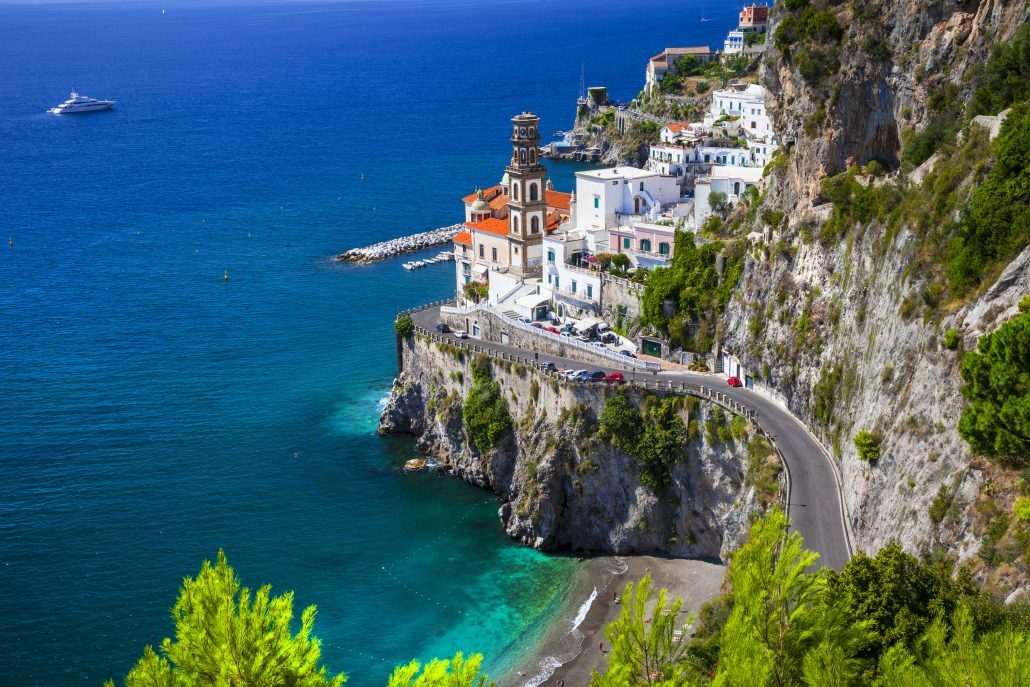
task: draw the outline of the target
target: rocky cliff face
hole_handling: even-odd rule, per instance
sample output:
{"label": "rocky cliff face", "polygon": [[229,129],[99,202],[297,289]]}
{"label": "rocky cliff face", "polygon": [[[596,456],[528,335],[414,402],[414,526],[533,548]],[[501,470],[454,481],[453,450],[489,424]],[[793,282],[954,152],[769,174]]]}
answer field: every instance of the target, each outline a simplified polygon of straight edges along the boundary
{"label": "rocky cliff face", "polygon": [[[619,553],[662,552],[680,556],[718,557],[737,547],[746,530],[750,514],[761,508],[758,492],[748,479],[748,453],[744,441],[709,442],[702,433],[687,442],[683,457],[672,470],[670,488],[660,495],[640,484],[635,458],[598,439],[596,419],[603,407],[606,389],[596,385],[561,385],[538,372],[494,361],[493,374],[503,390],[515,426],[488,453],[481,453],[470,443],[462,417],[462,403],[471,388],[470,360],[418,338],[405,346],[405,372],[398,378],[380,423],[380,433],[410,433],[417,437],[418,447],[457,477],[494,492],[504,501],[498,516],[508,535],[540,550],[565,549]],[[694,419],[701,427],[711,416],[712,408],[700,403],[680,411],[684,420]]]}
{"label": "rocky cliff face", "polygon": [[[941,276],[912,270],[907,248],[916,237],[903,225],[885,252],[882,239],[887,227],[875,220],[836,241],[812,240],[831,209],[818,198],[820,181],[853,165],[880,159],[888,169],[898,168],[904,132],[928,122],[928,96],[950,83],[958,101],[968,98],[967,73],[987,59],[991,45],[1012,35],[1026,18],[1027,2],[894,0],[845,4],[823,3],[838,15],[845,30],[839,52],[840,72],[814,86],[799,72],[797,54],[792,62],[771,46],[760,70],[780,138],[789,151],[784,166],[767,177],[763,208],[783,215],[780,221],[754,223],[768,249],[751,254],[722,330],[722,344],[786,401],[791,410],[816,430],[841,465],[847,502],[859,547],[872,552],[895,539],[914,552],[944,548],[964,561],[977,552],[981,538],[974,505],[993,468],[975,461],[956,429],[963,405],[959,372],[963,349],[974,348],[976,339],[1014,314],[1018,300],[1030,290],[1030,249],[1023,251],[994,284],[969,300],[948,304],[939,318],[903,317],[903,304]],[[872,464],[859,459],[851,438],[860,429],[876,430],[882,438],[880,459]],[[942,523],[933,522],[927,510],[943,485],[952,506]],[[944,348],[942,335],[956,327],[964,344],[957,351]]]}

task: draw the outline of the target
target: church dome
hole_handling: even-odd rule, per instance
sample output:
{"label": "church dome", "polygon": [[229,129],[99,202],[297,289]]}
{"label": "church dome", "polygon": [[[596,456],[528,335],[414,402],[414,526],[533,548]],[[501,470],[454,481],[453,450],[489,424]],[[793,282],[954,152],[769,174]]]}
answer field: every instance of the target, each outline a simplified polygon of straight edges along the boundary
{"label": "church dome", "polygon": [[481,189],[477,189],[476,197],[470,207],[470,211],[476,213],[491,213],[491,208],[489,203],[485,199]]}

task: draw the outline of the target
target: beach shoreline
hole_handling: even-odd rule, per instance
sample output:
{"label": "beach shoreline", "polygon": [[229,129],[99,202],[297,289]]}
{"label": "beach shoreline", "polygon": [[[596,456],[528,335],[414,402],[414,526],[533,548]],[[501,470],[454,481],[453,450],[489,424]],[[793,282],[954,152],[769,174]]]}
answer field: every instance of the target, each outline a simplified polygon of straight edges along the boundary
{"label": "beach shoreline", "polygon": [[524,687],[557,686],[563,681],[570,687],[587,686],[594,671],[602,672],[607,664],[609,645],[603,631],[621,612],[622,605],[613,601],[613,592],[621,596],[627,582],[637,582],[650,573],[655,587],[668,589],[670,600],[678,596],[683,598],[682,618],[697,613],[704,604],[719,594],[727,570],[723,564],[709,560],[645,556],[609,557],[585,559],[566,607],[541,638],[536,649],[521,659],[514,670],[500,684]]}

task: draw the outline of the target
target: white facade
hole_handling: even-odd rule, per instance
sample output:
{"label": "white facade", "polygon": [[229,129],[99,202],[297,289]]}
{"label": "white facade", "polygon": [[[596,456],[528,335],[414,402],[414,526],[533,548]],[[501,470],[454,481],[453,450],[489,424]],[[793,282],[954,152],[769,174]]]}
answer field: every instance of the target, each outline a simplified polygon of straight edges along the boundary
{"label": "white facade", "polygon": [[729,32],[724,42],[723,53],[729,55],[742,53],[744,49],[744,32],[738,29]]}
{"label": "white facade", "polygon": [[681,195],[677,180],[673,177],[633,167],[617,167],[576,173],[576,210],[577,228],[606,229],[619,225],[619,215],[637,215],[660,211],[666,206],[672,206],[679,202]]}
{"label": "white facade", "polygon": [[695,226],[699,227],[712,213],[709,201],[711,193],[718,192],[725,193],[728,201],[731,205],[739,201],[741,195],[749,188],[758,184],[762,177],[762,169],[758,167],[740,167],[714,166],[711,175],[697,180],[695,186],[695,199],[694,208]]}

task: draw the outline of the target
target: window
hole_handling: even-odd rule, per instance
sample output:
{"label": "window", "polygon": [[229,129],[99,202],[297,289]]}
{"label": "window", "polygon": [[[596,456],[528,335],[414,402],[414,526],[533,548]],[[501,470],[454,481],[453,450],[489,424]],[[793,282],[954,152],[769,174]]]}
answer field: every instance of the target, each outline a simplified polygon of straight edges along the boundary
{"label": "window", "polygon": [[548,284],[551,284],[552,282],[552,275],[548,274],[547,279]]}
{"label": "window", "polygon": [[529,189],[529,201],[536,201],[538,198],[538,185],[535,183],[531,183]]}
{"label": "window", "polygon": [[627,237],[623,237],[623,248],[627,250],[631,249],[631,239]]}
{"label": "window", "polygon": [[560,277],[556,275],[554,278],[554,285],[555,289],[558,289],[560,284]]}
{"label": "window", "polygon": [[484,257],[484,245],[480,243],[479,248],[479,257],[482,258]]}
{"label": "window", "polygon": [[592,285],[588,284],[586,288],[587,290],[586,294],[588,298],[592,298]]}
{"label": "window", "polygon": [[639,184],[639,191],[644,191],[644,182],[641,181]]}
{"label": "window", "polygon": [[574,295],[577,291],[577,283],[574,279],[571,283],[571,291]]}
{"label": "window", "polygon": [[599,208],[599,197],[598,195],[594,195],[594,207],[595,209]]}
{"label": "window", "polygon": [[666,242],[660,242],[659,245],[659,255],[666,256],[670,255],[670,244]]}
{"label": "window", "polygon": [[513,199],[517,201],[518,199],[519,201],[519,187],[517,183],[512,185]]}
{"label": "window", "polygon": [[517,215],[513,215],[511,220],[513,229],[515,233],[519,233],[519,218]]}
{"label": "window", "polygon": [[547,252],[547,260],[550,264],[555,262],[555,254],[554,250],[549,249]]}
{"label": "window", "polygon": [[735,182],[734,185],[734,195],[739,195],[740,191],[740,182]]}
{"label": "window", "polygon": [[650,240],[646,239],[640,239],[640,251],[644,253],[650,252],[651,248],[651,244]]}
{"label": "window", "polygon": [[496,262],[497,260],[497,249],[496,247],[492,247],[492,260]]}
{"label": "window", "polygon": [[535,234],[539,233],[539,217],[534,215],[531,219],[531,229],[530,233]]}

